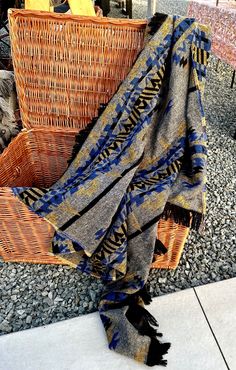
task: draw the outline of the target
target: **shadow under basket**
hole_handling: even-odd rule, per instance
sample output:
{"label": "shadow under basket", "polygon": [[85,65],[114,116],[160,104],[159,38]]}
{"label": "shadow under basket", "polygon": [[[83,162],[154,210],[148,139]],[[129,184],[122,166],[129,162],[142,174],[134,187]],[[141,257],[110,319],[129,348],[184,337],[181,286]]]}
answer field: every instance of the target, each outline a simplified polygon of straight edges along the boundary
{"label": "shadow under basket", "polygon": [[[75,132],[62,132],[62,130],[48,129],[46,133],[44,129],[34,129],[21,132],[11,143],[0,158],[0,254],[4,261],[57,264],[63,264],[56,256],[52,256],[48,253],[54,232],[53,227],[47,222],[28,209],[28,207],[17,198],[12,192],[11,187],[24,186],[45,187],[49,187],[58,180],[67,168],[67,161],[70,157],[75,138]],[[159,268],[176,268],[178,264],[188,234],[189,228],[176,224],[171,220],[161,220],[158,225],[157,231],[158,237],[169,250],[166,254],[158,257],[152,267]]]}

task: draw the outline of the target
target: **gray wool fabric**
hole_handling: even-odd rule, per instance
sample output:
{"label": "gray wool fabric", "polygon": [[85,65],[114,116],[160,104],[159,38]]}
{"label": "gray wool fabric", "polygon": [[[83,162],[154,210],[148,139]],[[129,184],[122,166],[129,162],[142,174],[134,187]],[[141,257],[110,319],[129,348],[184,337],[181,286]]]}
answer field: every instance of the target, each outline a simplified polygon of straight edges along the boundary
{"label": "gray wool fabric", "polygon": [[14,113],[16,106],[16,95],[14,87],[14,76],[13,72],[8,71],[4,70],[0,70],[0,154],[5,149],[11,140],[11,138],[17,135],[20,129],[17,127],[16,120]]}
{"label": "gray wool fabric", "polygon": [[203,94],[207,62],[210,45],[207,28],[196,23],[193,19],[167,16],[160,25],[158,14],[149,25],[152,36],[141,53],[131,71],[100,117],[72,163],[60,180],[49,189],[27,188],[13,188],[14,193],[41,217],[45,218],[56,229],[52,244],[52,252],[75,268],[101,278],[106,284],[99,307],[99,311],[108,338],[109,348],[133,358],[150,366],[157,364],[166,365],[163,356],[170,347],[170,343],[161,343],[158,339],[157,322],[142,305],[150,300],[144,288],[154,254],[159,249],[162,253],[166,246],[162,246],[156,234],[157,224],[161,217],[174,219],[178,223],[197,229],[201,226],[205,210],[205,183],[206,147],[205,120],[203,106]]}

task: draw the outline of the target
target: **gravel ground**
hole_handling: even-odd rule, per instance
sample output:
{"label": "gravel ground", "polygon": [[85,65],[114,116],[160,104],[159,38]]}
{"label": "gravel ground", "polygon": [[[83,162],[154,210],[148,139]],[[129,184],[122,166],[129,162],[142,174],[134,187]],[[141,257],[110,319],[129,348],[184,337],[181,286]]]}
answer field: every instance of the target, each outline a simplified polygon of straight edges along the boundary
{"label": "gravel ground", "polygon": [[[158,12],[162,12],[168,14],[173,14],[186,15],[187,11],[187,9],[188,1],[182,0],[158,0],[157,3],[156,9]],[[146,18],[147,10],[147,6],[148,0],[137,0],[135,1],[133,0],[133,18],[139,18],[143,19]],[[116,5],[116,1],[110,1],[111,7],[111,11],[109,15],[109,16],[120,17],[124,17],[121,12],[119,8],[117,9],[115,5]]]}
{"label": "gravel ground", "polygon": [[[216,60],[212,57],[210,61],[205,96],[205,108],[208,124],[209,151],[208,178],[208,208],[205,234],[201,237],[193,231],[189,238],[178,268],[174,271],[160,270],[151,270],[149,280],[152,296],[157,296],[195,286],[230,278],[236,276],[236,238],[235,234],[236,226],[236,141],[232,138],[236,128],[236,96],[235,89],[230,88],[232,69],[221,62],[218,71],[215,70]],[[94,278],[87,276],[67,267],[57,266],[6,263],[0,262],[0,335],[24,329],[43,325],[95,311],[102,288],[102,284]],[[158,4],[164,12],[184,14],[186,3],[180,10],[180,1],[176,2],[176,11],[173,6],[173,2],[159,0]],[[134,16],[145,17],[146,11],[143,1],[136,1],[134,5]],[[165,2],[166,8],[162,9]]]}

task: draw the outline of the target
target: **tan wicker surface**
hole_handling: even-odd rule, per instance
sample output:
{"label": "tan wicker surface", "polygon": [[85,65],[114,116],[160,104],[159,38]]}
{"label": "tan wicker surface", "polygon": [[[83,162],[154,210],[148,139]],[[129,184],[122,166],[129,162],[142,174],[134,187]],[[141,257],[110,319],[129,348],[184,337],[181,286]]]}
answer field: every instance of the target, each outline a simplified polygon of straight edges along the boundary
{"label": "tan wicker surface", "polygon": [[189,228],[182,225],[176,224],[173,220],[169,219],[170,220],[160,220],[158,225],[157,236],[162,242],[168,250],[166,254],[162,256],[158,256],[156,260],[152,265],[153,268],[164,268],[175,269],[178,265],[181,256],[186,240],[189,233]]}
{"label": "tan wicker surface", "polygon": [[48,252],[54,230],[48,223],[29,210],[18,198],[14,196],[10,188],[14,186],[29,186],[48,187],[54,183],[64,172],[67,167],[67,161],[71,154],[72,148],[74,144],[74,132],[63,132],[59,130],[48,129],[46,133],[44,129],[33,129],[29,131],[21,132],[11,143],[0,158],[0,253],[5,261],[44,263],[61,263],[54,257],[49,257]]}
{"label": "tan wicker surface", "polygon": [[[19,186],[49,187],[62,175],[66,168],[74,142],[74,133],[87,124],[96,115],[99,104],[107,102],[116,90],[121,81],[125,78],[142,46],[145,26],[144,21],[93,18],[16,10],[11,13],[10,22],[15,73],[23,123],[29,130],[21,133],[12,142],[0,158],[0,255],[7,261],[41,263],[61,263],[57,258],[48,254],[53,233],[52,226],[32,212],[12,194],[10,187]],[[158,236],[168,248],[167,254],[161,257],[152,265],[156,268],[175,268],[178,264],[189,229],[175,224],[171,221],[160,221],[158,228]]]}
{"label": "tan wicker surface", "polygon": [[[63,132],[60,130],[47,130],[46,134],[44,129],[30,129],[32,130],[20,133],[12,142],[0,158],[0,253],[5,261],[60,264],[61,262],[55,257],[48,254],[49,249],[54,230],[48,223],[29,210],[19,199],[14,196],[10,188],[14,186],[25,186],[48,187],[54,183],[63,173],[67,167],[67,161],[70,156],[72,148],[74,144],[74,132]],[[159,268],[176,268],[180,258],[189,229],[183,226],[178,225],[169,219],[168,221],[160,220],[158,227],[158,237],[168,249],[167,254],[159,257],[152,267]]]}
{"label": "tan wicker surface", "polygon": [[[32,212],[19,200],[13,194],[10,188],[0,188],[0,225],[1,229],[0,250],[0,254],[5,261],[14,262],[20,262],[56,264],[61,264],[61,261],[48,253],[54,230],[52,226]],[[159,256],[156,261],[152,265],[153,268],[175,269],[178,265],[188,233],[189,229],[183,226],[177,225],[172,221],[165,221],[161,220],[158,227],[158,237],[168,248],[168,252],[163,256]]]}
{"label": "tan wicker surface", "polygon": [[13,195],[10,188],[0,188],[0,225],[1,229],[0,244],[0,254],[5,261],[14,262],[46,263],[59,264],[62,263],[54,257],[50,257],[47,252],[54,232],[51,226],[44,220],[40,218],[34,213],[29,210],[24,204]]}
{"label": "tan wicker surface", "polygon": [[146,21],[139,20],[115,19],[92,17],[84,17],[53,13],[22,10],[12,10],[10,16],[10,33],[15,76],[23,125],[27,128],[39,127],[82,128],[96,116],[99,105],[108,102],[121,82],[125,79],[143,45]]}
{"label": "tan wicker surface", "polygon": [[55,181],[59,179],[67,167],[67,161],[70,157],[75,140],[75,136],[74,132],[65,131],[50,129],[46,131],[43,129],[33,129],[21,132],[10,144],[0,157],[0,187],[26,186],[45,187],[51,186]]}
{"label": "tan wicker surface", "polygon": [[[44,129],[31,129],[33,130],[23,132],[18,135],[4,152],[0,159],[0,228],[1,232],[0,239],[0,253],[5,261],[60,264],[61,262],[55,257],[48,254],[49,249],[54,230],[45,220],[39,217],[28,209],[19,199],[14,196],[9,186],[29,186],[48,187],[54,183],[63,173],[67,166],[67,161],[70,155],[74,142],[74,132],[66,132],[64,133],[60,130],[48,130],[46,134]],[[158,228],[158,236],[168,248],[167,255],[160,257],[152,266],[156,268],[175,268],[178,264],[189,229],[175,224],[171,221],[160,221]]]}

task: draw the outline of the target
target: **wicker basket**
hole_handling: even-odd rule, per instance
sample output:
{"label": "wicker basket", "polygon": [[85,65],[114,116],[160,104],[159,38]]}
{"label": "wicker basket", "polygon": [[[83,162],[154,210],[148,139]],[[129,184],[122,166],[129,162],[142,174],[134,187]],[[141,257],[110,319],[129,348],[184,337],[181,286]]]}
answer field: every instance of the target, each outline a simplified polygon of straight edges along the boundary
{"label": "wicker basket", "polygon": [[71,132],[52,129],[48,129],[46,133],[44,129],[33,129],[29,130],[23,130],[9,145],[0,158],[0,187],[26,186],[45,187],[45,188],[49,187],[59,179],[69,164],[67,162],[71,155],[73,146],[75,142],[75,134]]}
{"label": "wicker basket", "polygon": [[18,198],[14,196],[10,187],[19,186],[49,187],[62,175],[67,167],[67,161],[70,157],[74,141],[74,133],[70,132],[63,132],[60,130],[47,130],[46,135],[44,129],[32,129],[32,130],[21,132],[11,143],[0,158],[0,227],[1,231],[0,240],[0,253],[5,261],[44,263],[60,263],[56,257],[49,256],[48,253],[54,230],[47,222],[28,209]]}
{"label": "wicker basket", "polygon": [[[41,263],[61,263],[58,259],[47,254],[54,231],[50,225],[31,211],[13,195],[10,186],[21,186],[49,187],[62,175],[66,168],[74,142],[74,133],[86,126],[97,113],[99,105],[108,101],[117,89],[121,81],[126,77],[143,45],[146,22],[140,21],[82,17],[16,10],[11,12],[10,17],[11,36],[15,75],[23,124],[27,129],[15,138],[0,158],[0,255],[7,261]],[[157,259],[153,266],[157,268],[176,268],[189,230],[170,221],[160,221],[158,227],[158,237],[168,248],[167,254]]]}
{"label": "wicker basket", "polygon": [[[63,132],[60,130],[48,130],[45,136],[45,129],[32,129],[23,132],[18,135],[4,152],[0,159],[0,228],[1,232],[0,239],[0,253],[5,261],[61,264],[60,260],[48,254],[54,230],[52,226],[43,219],[39,217],[28,209],[18,198],[14,196],[10,187],[19,186],[49,187],[62,175],[67,167],[67,161],[70,156],[72,148],[74,144],[74,133],[70,132]],[[188,232],[188,228],[176,224],[172,221],[168,221],[160,220],[158,227],[158,237],[168,248],[167,254],[158,258],[152,267],[159,268],[173,268],[177,267]]]}
{"label": "wicker basket", "polygon": [[9,17],[12,52],[17,90],[23,125],[27,128],[42,127],[54,127],[65,129],[78,129],[86,126],[97,113],[100,104],[107,103],[116,91],[119,85],[126,77],[143,46],[146,21],[136,20],[126,20],[92,17],[84,17],[53,13],[21,10],[12,10]]}

